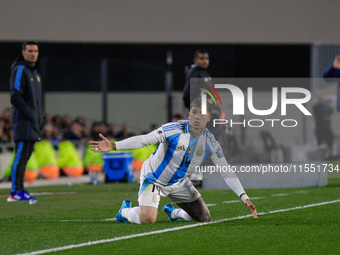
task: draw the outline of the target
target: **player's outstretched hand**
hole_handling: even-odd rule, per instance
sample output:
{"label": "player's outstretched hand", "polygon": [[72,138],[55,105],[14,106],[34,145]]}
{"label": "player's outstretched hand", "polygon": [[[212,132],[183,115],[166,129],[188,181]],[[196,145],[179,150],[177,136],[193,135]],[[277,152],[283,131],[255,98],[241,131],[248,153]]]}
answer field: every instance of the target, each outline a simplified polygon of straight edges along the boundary
{"label": "player's outstretched hand", "polygon": [[103,141],[89,141],[90,145],[88,146],[91,147],[91,151],[98,152],[107,152],[112,150],[115,149],[113,144],[105,137],[100,133],[99,136],[102,140]]}
{"label": "player's outstretched hand", "polygon": [[258,219],[257,213],[256,209],[254,205],[250,200],[251,199],[246,199],[244,202],[245,204],[252,213],[253,217],[253,218]]}

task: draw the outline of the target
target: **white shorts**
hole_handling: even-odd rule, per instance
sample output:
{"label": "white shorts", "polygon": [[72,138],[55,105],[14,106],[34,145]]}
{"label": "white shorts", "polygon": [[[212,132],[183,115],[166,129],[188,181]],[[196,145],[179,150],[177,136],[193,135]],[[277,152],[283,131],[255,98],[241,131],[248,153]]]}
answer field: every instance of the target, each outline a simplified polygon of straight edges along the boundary
{"label": "white shorts", "polygon": [[158,208],[160,199],[160,196],[168,197],[172,203],[187,203],[192,202],[198,199],[201,195],[194,186],[188,178],[184,178],[181,182],[176,183],[170,186],[162,187],[150,183],[143,178],[141,178],[141,183],[138,198],[139,205],[155,207]]}

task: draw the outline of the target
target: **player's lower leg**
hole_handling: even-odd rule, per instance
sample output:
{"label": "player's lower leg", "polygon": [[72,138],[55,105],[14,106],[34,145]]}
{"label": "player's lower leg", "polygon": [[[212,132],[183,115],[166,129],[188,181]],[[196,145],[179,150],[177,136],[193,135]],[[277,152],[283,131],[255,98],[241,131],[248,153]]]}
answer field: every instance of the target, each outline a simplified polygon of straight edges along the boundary
{"label": "player's lower leg", "polygon": [[116,215],[116,221],[119,223],[126,223],[127,221],[127,220],[124,216],[123,218],[122,211],[125,209],[131,208],[132,206],[132,205],[131,201],[127,200],[124,200],[122,204],[120,209]]}
{"label": "player's lower leg", "polygon": [[129,221],[133,223],[135,223],[140,224],[139,207],[134,207],[132,208],[128,208],[122,209],[122,216]]}
{"label": "player's lower leg", "polygon": [[177,219],[181,218],[187,221],[194,221],[194,219],[186,212],[182,209],[175,209],[171,214],[172,218]]}
{"label": "player's lower leg", "polygon": [[166,204],[163,209],[167,214],[169,216],[169,220],[172,221],[176,221],[179,219],[183,219],[187,221],[194,221],[194,219],[186,212],[182,209],[177,209],[172,206],[173,205],[167,204]]}

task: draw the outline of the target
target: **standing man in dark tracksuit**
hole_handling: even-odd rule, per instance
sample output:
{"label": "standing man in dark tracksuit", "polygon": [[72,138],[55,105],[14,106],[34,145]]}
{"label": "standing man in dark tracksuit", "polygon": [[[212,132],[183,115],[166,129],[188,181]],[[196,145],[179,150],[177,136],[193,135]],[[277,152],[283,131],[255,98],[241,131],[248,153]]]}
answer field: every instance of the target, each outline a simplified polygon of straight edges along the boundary
{"label": "standing man in dark tracksuit", "polygon": [[333,110],[330,106],[326,104],[323,94],[319,94],[318,97],[318,101],[313,107],[313,115],[315,119],[315,124],[316,129],[315,132],[317,140],[319,146],[324,142],[326,143],[330,151],[330,156],[332,156],[332,152],[334,137],[333,132],[331,126],[331,115],[333,114]]}
{"label": "standing man in dark tracksuit", "polygon": [[44,115],[42,97],[42,90],[40,76],[36,68],[35,64],[38,58],[38,43],[33,41],[28,41],[23,43],[22,52],[22,57],[15,60],[11,67],[10,84],[10,92],[12,109],[13,134],[15,145],[15,156],[11,171],[12,187],[11,194],[6,201],[23,201],[28,200],[32,204],[37,202],[37,199],[31,196],[24,188],[23,184],[26,165],[33,151],[35,141],[40,140],[42,125],[43,127]]}
{"label": "standing man in dark tracksuit", "polygon": [[337,95],[336,108],[339,113],[340,111],[340,79],[340,55],[339,55],[337,56],[336,56],[333,62],[333,65],[331,66],[324,72],[323,77],[326,78],[332,78],[329,80],[334,81],[332,80],[337,80],[338,84],[337,91]]}
{"label": "standing man in dark tracksuit", "polygon": [[207,51],[202,49],[200,49],[195,51],[194,58],[194,64],[189,67],[186,67],[185,72],[185,84],[183,92],[183,98],[185,105],[185,107],[189,109],[191,101],[190,100],[190,92],[191,92],[192,96],[192,98],[196,98],[200,96],[200,91],[197,86],[193,87],[194,91],[191,91],[190,90],[190,78],[203,78],[204,82],[208,83],[211,81],[211,77],[207,71],[207,69],[209,65],[209,55]]}

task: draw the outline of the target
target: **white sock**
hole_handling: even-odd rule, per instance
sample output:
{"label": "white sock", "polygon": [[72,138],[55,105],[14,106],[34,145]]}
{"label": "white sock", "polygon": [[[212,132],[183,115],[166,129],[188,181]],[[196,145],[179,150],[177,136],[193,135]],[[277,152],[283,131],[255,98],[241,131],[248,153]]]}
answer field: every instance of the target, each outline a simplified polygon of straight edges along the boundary
{"label": "white sock", "polygon": [[174,220],[175,219],[181,218],[187,221],[194,221],[190,215],[182,209],[174,209],[171,214],[171,216]]}
{"label": "white sock", "polygon": [[122,216],[130,221],[130,222],[140,224],[139,207],[135,207],[131,208],[128,208],[122,209]]}

